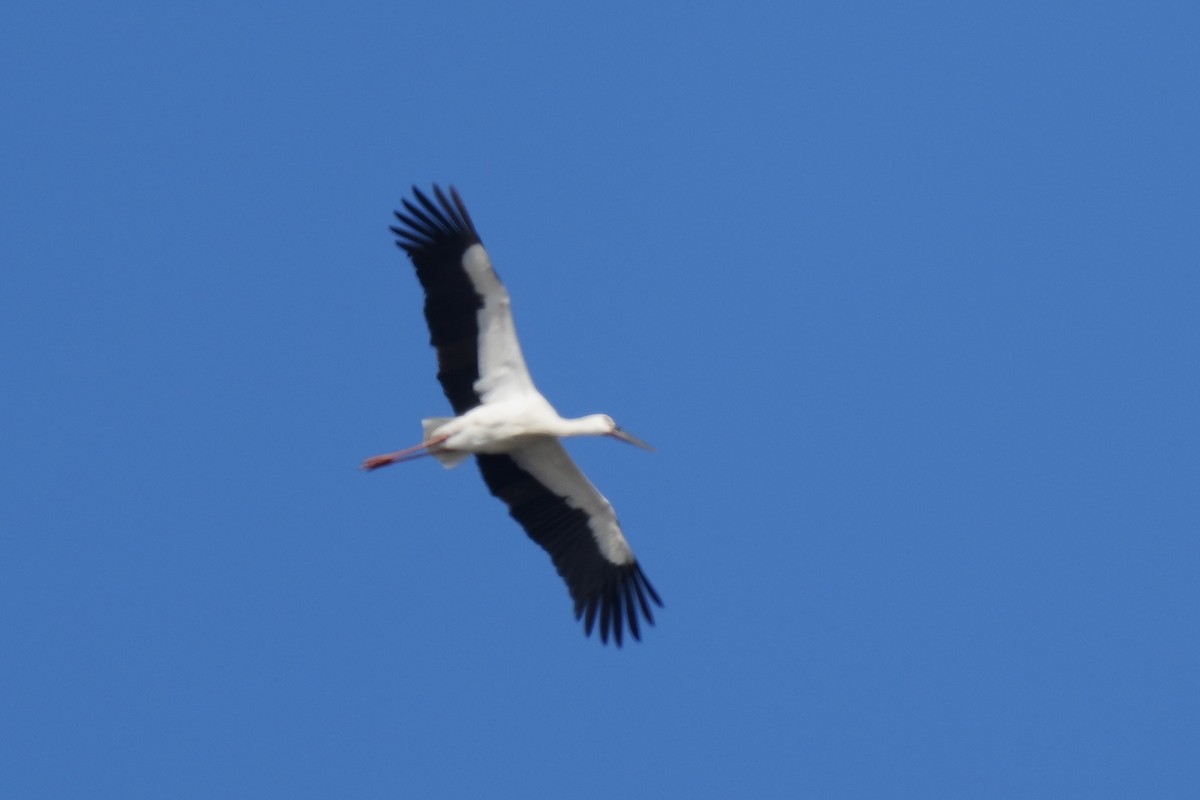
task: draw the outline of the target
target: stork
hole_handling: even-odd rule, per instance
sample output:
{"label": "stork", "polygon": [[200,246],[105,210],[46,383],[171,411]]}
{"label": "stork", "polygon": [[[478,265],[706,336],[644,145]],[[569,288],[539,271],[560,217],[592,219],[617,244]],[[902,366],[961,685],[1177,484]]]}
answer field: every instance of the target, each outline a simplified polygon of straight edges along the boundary
{"label": "stork", "polygon": [[609,436],[648,450],[654,449],[600,413],[576,419],[564,419],[536,389],[525,364],[512,317],[510,297],[494,269],[460,195],[450,186],[448,196],[435,184],[432,199],[413,186],[414,201],[402,200],[404,211],[394,212],[400,224],[390,228],[411,260],[425,293],[424,312],[439,363],[438,379],[456,416],[422,419],[423,440],[412,447],[366,459],[361,468],[369,470],[430,455],[450,469],[473,454],[490,492],[507,504],[510,513],[532,540],[545,549],[570,592],[576,617],[589,637],[598,620],[600,641],[607,643],[610,634],[620,648],[625,625],[634,639],[640,640],[640,618],[653,625],[652,604],[663,606],[623,534],[612,506],[571,460],[559,439],[574,436]]}

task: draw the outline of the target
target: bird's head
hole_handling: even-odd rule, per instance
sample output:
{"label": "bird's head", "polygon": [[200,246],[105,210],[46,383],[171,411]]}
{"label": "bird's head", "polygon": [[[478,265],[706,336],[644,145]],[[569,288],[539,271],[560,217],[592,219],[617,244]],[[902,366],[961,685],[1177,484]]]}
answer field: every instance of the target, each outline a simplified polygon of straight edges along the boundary
{"label": "bird's head", "polygon": [[605,414],[597,414],[589,418],[595,420],[601,434],[610,436],[654,453],[655,448],[644,441],[626,431],[617,424],[613,418]]}

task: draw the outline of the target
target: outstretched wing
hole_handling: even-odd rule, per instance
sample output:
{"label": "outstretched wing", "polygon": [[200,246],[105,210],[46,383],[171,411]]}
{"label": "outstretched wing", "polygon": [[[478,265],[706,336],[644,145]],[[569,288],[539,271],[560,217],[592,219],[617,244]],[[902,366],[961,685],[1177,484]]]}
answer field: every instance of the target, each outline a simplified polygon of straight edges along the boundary
{"label": "outstretched wing", "polygon": [[435,184],[433,191],[435,202],[414,186],[414,201],[401,200],[405,211],[394,212],[401,225],[391,227],[399,246],[409,255],[425,293],[425,315],[439,363],[438,379],[456,414],[460,415],[479,404],[505,398],[511,394],[533,390],[512,319],[509,295],[495,272],[463,202],[452,186],[448,196]]}
{"label": "outstretched wing", "polygon": [[511,515],[535,542],[547,551],[573,597],[576,619],[583,618],[586,635],[590,635],[598,617],[600,637],[606,643],[610,632],[620,647],[625,623],[634,639],[640,640],[639,615],[653,625],[651,602],[661,607],[663,602],[647,579],[621,531],[612,507],[576,466],[557,439],[542,437],[506,455],[477,454],[476,458],[490,492],[508,504]]}

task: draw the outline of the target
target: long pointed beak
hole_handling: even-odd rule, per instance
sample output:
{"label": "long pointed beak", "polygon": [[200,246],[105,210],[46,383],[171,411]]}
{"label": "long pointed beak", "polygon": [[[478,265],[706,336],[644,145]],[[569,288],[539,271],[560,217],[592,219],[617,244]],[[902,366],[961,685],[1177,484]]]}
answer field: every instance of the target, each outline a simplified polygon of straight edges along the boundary
{"label": "long pointed beak", "polygon": [[634,436],[618,426],[609,435],[611,436],[651,452],[656,452],[655,448],[646,442]]}

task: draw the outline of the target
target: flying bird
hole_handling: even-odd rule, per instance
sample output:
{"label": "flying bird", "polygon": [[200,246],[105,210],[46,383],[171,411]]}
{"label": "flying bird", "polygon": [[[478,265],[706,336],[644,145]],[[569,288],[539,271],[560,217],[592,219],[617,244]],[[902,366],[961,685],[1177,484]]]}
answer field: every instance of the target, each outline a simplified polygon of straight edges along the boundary
{"label": "flying bird", "polygon": [[434,199],[413,186],[413,200],[402,199],[404,210],[394,212],[400,224],[390,228],[409,257],[425,293],[424,311],[439,364],[438,379],[456,416],[423,419],[423,441],[412,447],[366,459],[361,466],[365,471],[430,455],[451,469],[473,454],[490,492],[507,504],[510,514],[536,543],[546,550],[573,597],[575,618],[583,620],[585,635],[590,635],[598,620],[600,640],[606,644],[610,634],[620,647],[624,628],[640,641],[640,618],[653,625],[652,604],[663,606],[623,534],[612,506],[571,460],[559,439],[574,436],[610,436],[648,450],[654,449],[616,424],[610,416],[597,414],[575,419],[562,418],[535,387],[525,363],[512,318],[510,296],[495,271],[460,195],[450,186],[448,196],[435,184]]}

